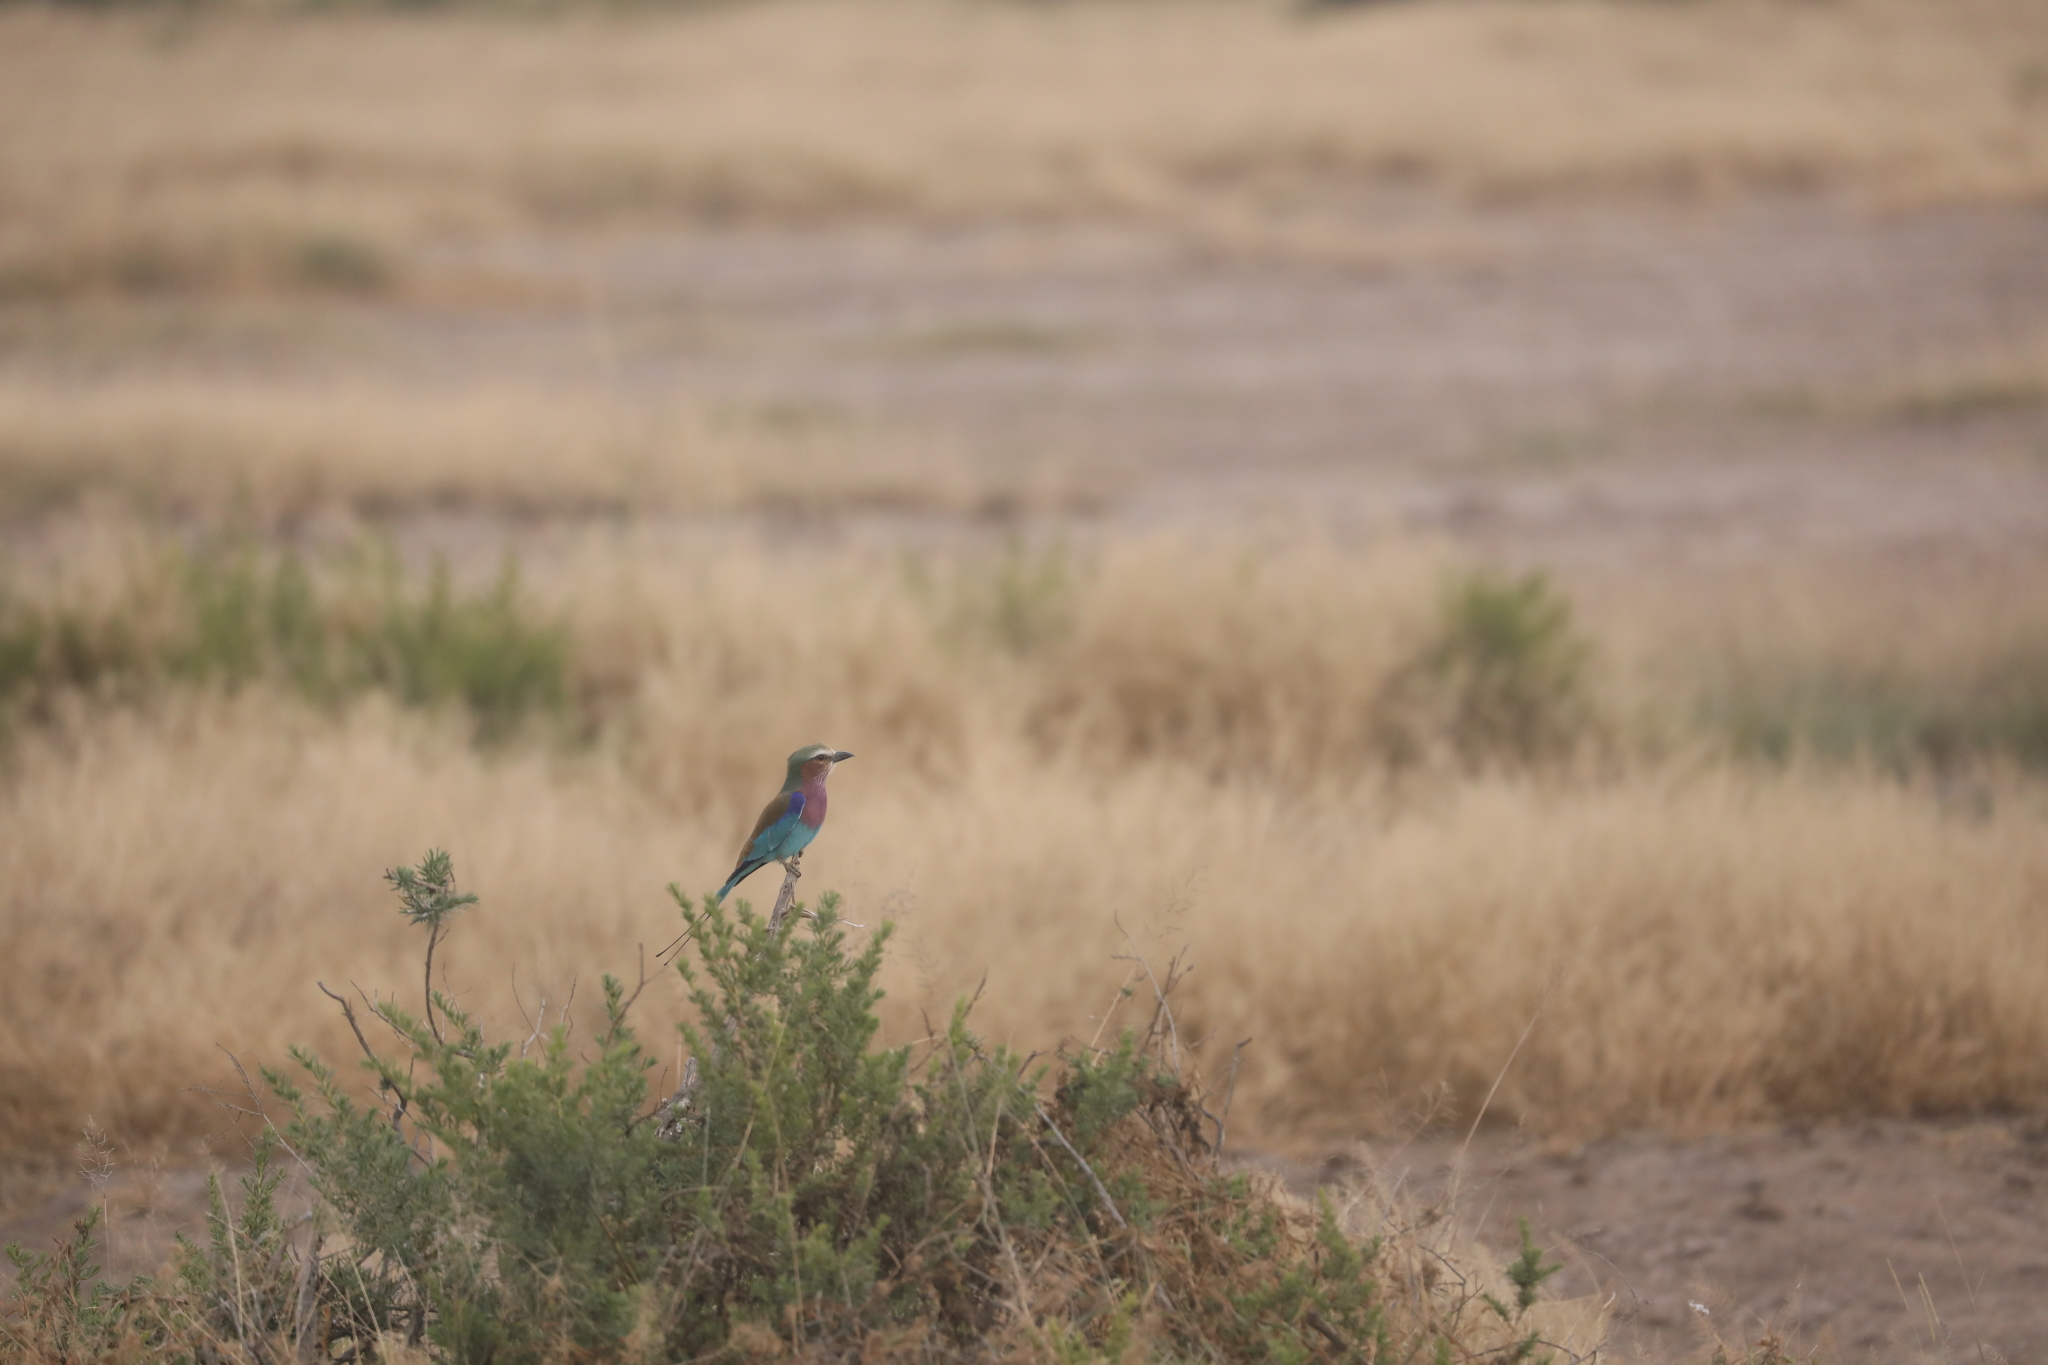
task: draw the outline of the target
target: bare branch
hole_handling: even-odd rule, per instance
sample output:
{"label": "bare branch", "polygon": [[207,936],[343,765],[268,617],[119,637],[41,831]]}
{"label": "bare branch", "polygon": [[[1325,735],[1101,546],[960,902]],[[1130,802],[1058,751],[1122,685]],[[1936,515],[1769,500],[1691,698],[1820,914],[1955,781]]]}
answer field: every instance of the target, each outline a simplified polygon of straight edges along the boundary
{"label": "bare branch", "polygon": [[358,984],[351,981],[351,985],[357,990],[358,996],[364,1000],[366,1007],[372,1015],[385,1022],[400,1042],[409,1046],[411,1041],[404,1032],[384,1012],[381,1001],[372,997]]}
{"label": "bare branch", "polygon": [[1163,985],[1154,973],[1132,935],[1121,923],[1120,916],[1113,916],[1113,920],[1132,948],[1132,956],[1118,959],[1136,962],[1150,981],[1155,992],[1155,1011],[1147,1036],[1156,1031],[1159,1020],[1163,1016],[1167,1024],[1172,1049],[1170,1062],[1176,1076],[1181,1072],[1181,1046],[1176,1022],[1167,998],[1179,978],[1186,974],[1178,969],[1187,949],[1176,952],[1170,961],[1166,981]]}
{"label": "bare branch", "polygon": [[545,1027],[545,1012],[548,999],[544,996],[539,999],[536,1017],[530,1033],[520,1044],[519,1054],[522,1059],[527,1056],[531,1047],[540,1040]]}
{"label": "bare branch", "polygon": [[528,1023],[530,1028],[533,1027],[533,1022],[527,1015],[517,987],[516,965],[511,968],[511,987],[515,1003],[515,1007],[521,1015],[522,1022]]}
{"label": "bare branch", "polygon": [[634,992],[623,1002],[619,1014],[622,1019],[637,1001],[647,985],[648,977],[645,964],[646,958],[644,943],[637,944],[639,958],[638,969],[638,980]]}
{"label": "bare branch", "polygon": [[1127,1224],[1103,1183],[1089,1164],[1059,1129],[1043,1106],[1035,1106],[1038,1116],[1059,1143],[1077,1163],[1088,1177],[1105,1209],[1113,1221],[1120,1227],[1127,1228]]}
{"label": "bare branch", "polygon": [[1098,1022],[1098,1028],[1087,1046],[1087,1050],[1092,1053],[1098,1051],[1098,1044],[1110,1020],[1123,1000],[1128,996],[1131,982],[1136,979],[1137,973],[1133,971],[1128,974]]}
{"label": "bare branch", "polygon": [[[367,1059],[375,1066],[382,1061],[368,1043],[350,1003],[346,998],[326,988],[323,983],[316,981],[316,985],[321,992],[340,1005],[346,1020],[357,1039]],[[395,1097],[391,1119],[394,1131],[402,1131],[402,1122],[407,1109],[407,1099],[403,1092],[380,1076],[378,1091],[390,1091]],[[363,995],[367,1004],[369,999],[359,986],[355,986],[359,995]],[[372,1013],[383,1019],[382,1014],[371,1004]],[[397,1033],[396,1026],[386,1019],[386,1023]]]}
{"label": "bare branch", "polygon": [[358,1041],[366,1057],[373,1062],[378,1060],[377,1055],[368,1043],[355,1015],[351,1003],[344,997],[326,988],[322,982],[315,981],[318,989],[341,1007],[345,1019]]}
{"label": "bare branch", "polygon": [[768,924],[771,936],[779,935],[794,897],[797,882],[800,878],[801,852],[783,861],[785,877],[772,910]]}
{"label": "bare branch", "polygon": [[621,1003],[614,1021],[609,1022],[604,1036],[600,1041],[601,1046],[608,1046],[616,1039],[618,1029],[623,1027],[627,1014],[643,992],[648,982],[646,967],[646,957],[643,943],[638,945],[639,951],[638,978],[634,992]]}
{"label": "bare branch", "polygon": [[1224,1149],[1226,1123],[1233,1103],[1235,1083],[1241,1052],[1253,1040],[1248,1037],[1239,1041],[1233,1051],[1221,1115],[1212,1115],[1217,1127],[1217,1135],[1215,1147],[1216,1155],[1220,1157]]}

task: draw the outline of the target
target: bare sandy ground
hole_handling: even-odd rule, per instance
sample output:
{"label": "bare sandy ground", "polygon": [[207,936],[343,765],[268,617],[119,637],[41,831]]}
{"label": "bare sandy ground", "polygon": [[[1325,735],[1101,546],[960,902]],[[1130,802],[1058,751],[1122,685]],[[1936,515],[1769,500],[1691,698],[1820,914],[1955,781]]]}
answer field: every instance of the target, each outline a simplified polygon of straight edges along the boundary
{"label": "bare sandy ground", "polygon": [[1681,1360],[1716,1332],[1732,1346],[1771,1335],[1827,1361],[2048,1360],[2048,1128],[2039,1123],[1870,1121],[1676,1139],[1641,1133],[1580,1145],[1546,1143],[1528,1134],[1484,1130],[1461,1155],[1456,1135],[1270,1163],[1302,1191],[1371,1164],[1384,1184],[1430,1204],[1457,1190],[1445,1213],[1479,1240],[1513,1250],[1520,1220],[1563,1267],[1553,1283],[1560,1293],[1612,1295],[1618,1319],[1613,1342],[1623,1360]]}
{"label": "bare sandy ground", "polygon": [[[1514,560],[1635,574],[1811,557],[1999,556],[2040,546],[2048,532],[2048,208],[2020,207],[1867,212],[1815,197],[1674,205],[1455,205],[1389,191],[1361,201],[1352,233],[1334,243],[1219,244],[1156,228],[1052,223],[753,229],[452,250],[418,268],[524,283],[483,307],[392,301],[211,315],[173,302],[108,319],[43,319],[0,326],[0,379],[183,375],[398,385],[428,395],[485,382],[614,401],[625,418],[679,397],[757,429],[792,431],[825,450],[915,452],[995,490],[964,524],[950,507],[851,505],[822,532],[894,539],[1010,526],[1035,513],[1086,531],[1312,521],[1344,533],[1402,524]],[[422,544],[541,543],[551,530],[456,506],[400,514],[408,536]],[[638,519],[686,536],[729,529],[731,522],[661,514]]]}
{"label": "bare sandy ground", "polygon": [[575,258],[540,245],[499,262],[584,292],[585,308],[491,323],[418,315],[394,319],[386,354],[414,374],[523,373],[539,384],[595,373],[627,402],[677,390],[742,410],[890,432],[1066,496],[1052,506],[1125,527],[1313,519],[1340,531],[1399,523],[1529,562],[1674,570],[1806,555],[1998,554],[2043,543],[2048,510],[2048,211],[2026,208],[1875,215],[1812,199],[1661,208],[1525,206],[1459,210],[1391,196],[1362,207],[1360,237],[1344,252],[1240,251],[1137,229],[1001,226],[750,233],[632,242]]}

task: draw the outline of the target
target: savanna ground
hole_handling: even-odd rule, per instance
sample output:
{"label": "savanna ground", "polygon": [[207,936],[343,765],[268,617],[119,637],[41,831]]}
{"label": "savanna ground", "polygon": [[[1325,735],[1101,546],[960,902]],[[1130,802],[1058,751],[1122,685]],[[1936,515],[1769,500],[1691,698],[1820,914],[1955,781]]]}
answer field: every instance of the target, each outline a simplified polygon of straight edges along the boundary
{"label": "savanna ground", "polygon": [[[2048,1050],[2048,238],[2048,17],[2027,2],[1402,3],[1292,12],[1246,4],[784,3],[664,13],[451,14],[0,11],[0,486],[8,549],[0,653],[8,732],[0,837],[0,1116],[12,1234],[44,1234],[87,1196],[67,1157],[89,1115],[118,1154],[130,1258],[191,1210],[193,1162],[238,1150],[209,1088],[238,1086],[219,1049],[274,1061],[296,1040],[345,1056],[349,1035],[312,983],[415,992],[416,952],[377,875],[439,843],[484,902],[447,947],[448,986],[492,1020],[567,1009],[590,1029],[591,982],[674,935],[663,885],[715,886],[784,752],[816,738],[853,750],[804,887],[841,889],[852,921],[898,923],[884,1030],[907,1039],[980,983],[983,1028],[1025,1050],[1096,1032],[1134,967],[1190,949],[1180,1020],[1220,1074],[1241,1037],[1231,1140],[1303,1178],[1362,1149],[1428,1201],[1461,1151],[1454,1217],[1511,1245],[1517,1213],[1569,1254],[1570,1291],[1617,1294],[1618,1350],[1676,1360],[1705,1324],[1744,1339],[1777,1322],[1833,1360],[2048,1355],[2040,1155]],[[657,976],[644,1007],[681,1013],[682,993]]]}

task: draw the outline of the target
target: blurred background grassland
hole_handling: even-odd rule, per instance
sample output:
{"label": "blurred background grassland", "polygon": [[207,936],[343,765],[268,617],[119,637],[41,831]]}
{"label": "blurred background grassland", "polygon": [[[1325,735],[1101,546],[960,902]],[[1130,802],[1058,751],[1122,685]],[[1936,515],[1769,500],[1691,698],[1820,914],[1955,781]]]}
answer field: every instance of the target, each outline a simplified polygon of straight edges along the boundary
{"label": "blurred background grassland", "polygon": [[[588,262],[645,238],[838,240],[1006,223],[1159,234],[1187,257],[1315,272],[1490,267],[1473,236],[1490,212],[1697,212],[1784,195],[1882,217],[2036,206],[2048,189],[2048,9],[2028,0],[1475,0],[1289,9],[1237,0],[1008,4],[969,0],[767,0],[706,6],[0,6],[0,956],[0,1156],[65,1147],[88,1112],[125,1141],[175,1143],[218,1127],[219,1045],[274,1061],[292,1041],[344,1055],[350,1040],[312,985],[411,983],[414,944],[377,874],[440,844],[483,900],[446,950],[456,995],[496,1023],[620,970],[676,928],[660,888],[715,886],[787,750],[820,739],[854,750],[803,888],[843,890],[854,922],[898,921],[884,1029],[907,1039],[987,975],[982,1025],[1025,1050],[1093,1029],[1123,980],[1115,954],[1193,945],[1182,1029],[1248,1049],[1232,1132],[1274,1144],[1471,1117],[1513,1054],[1490,1113],[1564,1135],[1804,1116],[2038,1109],[2048,1076],[2048,585],[2038,545],[1877,572],[1857,557],[1777,557],[1690,577],[1657,564],[1570,572],[1434,532],[1344,534],[1270,518],[1122,516],[1147,467],[980,451],[954,427],[619,378],[643,324]],[[2009,427],[2040,445],[2048,346],[2019,324],[1869,375],[1739,396],[1765,420],[1914,441]],[[1007,366],[1115,342],[1036,325],[930,326],[895,318],[889,364]],[[1524,464],[1598,452],[1567,420]],[[586,359],[549,368],[541,321],[578,337]],[[501,367],[463,347],[508,335]],[[642,1011],[683,1010],[672,981]]]}
{"label": "blurred background grassland", "polygon": [[[2048,596],[2037,589],[1829,637],[1611,604],[1596,619],[1544,577],[1468,569],[1412,541],[1371,550],[1125,538],[1090,553],[1016,547],[940,559],[596,550],[543,589],[505,573],[464,585],[369,552],[321,565],[240,541],[184,548],[147,536],[63,557],[66,576],[11,588],[0,643],[10,725],[5,916],[19,979],[0,1018],[9,1143],[60,1143],[83,1110],[128,1133],[165,1134],[218,1121],[187,1087],[217,1040],[269,1056],[294,1039],[347,1042],[305,995],[308,980],[397,982],[411,944],[373,878],[388,847],[430,830],[464,857],[485,905],[451,947],[455,989],[485,1012],[515,1018],[512,989],[551,998],[671,931],[658,887],[716,880],[775,761],[762,735],[824,735],[856,751],[805,886],[843,887],[853,913],[904,925],[886,1018],[899,1037],[989,972],[981,1014],[999,1037],[1056,1042],[1114,1002],[1117,951],[1195,945],[1182,1027],[1269,1040],[1244,1078],[1247,1132],[1282,1141],[1468,1114],[1532,1016],[1543,1016],[1494,1103],[1499,1115],[1578,1135],[1638,1124],[1713,1125],[1790,1114],[1955,1112],[2031,1105],[2043,1082],[2040,978]],[[1804,610],[1830,616],[1847,597],[1814,585]],[[1938,629],[1940,654],[1904,647]]]}

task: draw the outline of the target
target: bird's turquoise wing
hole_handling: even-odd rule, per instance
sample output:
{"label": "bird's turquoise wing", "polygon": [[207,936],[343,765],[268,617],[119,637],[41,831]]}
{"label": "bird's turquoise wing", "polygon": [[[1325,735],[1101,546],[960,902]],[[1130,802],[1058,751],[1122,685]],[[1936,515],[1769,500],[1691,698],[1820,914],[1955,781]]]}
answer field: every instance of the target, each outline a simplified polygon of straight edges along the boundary
{"label": "bird's turquoise wing", "polygon": [[806,802],[801,791],[778,795],[764,810],[740,857],[742,862],[771,860],[786,855],[780,850],[798,824]]}
{"label": "bird's turquoise wing", "polygon": [[742,880],[769,862],[790,856],[808,843],[813,831],[802,823],[800,818],[805,808],[805,799],[800,791],[778,795],[767,804],[746,841],[734,870],[714,899],[721,901]]}

